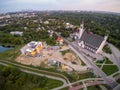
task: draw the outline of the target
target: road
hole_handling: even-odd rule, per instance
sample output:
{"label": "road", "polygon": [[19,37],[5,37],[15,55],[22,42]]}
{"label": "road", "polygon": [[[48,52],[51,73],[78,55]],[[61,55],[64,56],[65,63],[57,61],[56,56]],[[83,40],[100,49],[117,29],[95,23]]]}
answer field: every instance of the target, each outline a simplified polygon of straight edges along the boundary
{"label": "road", "polygon": [[[82,82],[91,81],[100,81],[98,80],[103,81],[103,79],[101,78],[89,78],[87,79],[79,80],[75,82],[74,82],[70,84],[72,85]],[[69,84],[64,86],[63,86],[53,89],[54,90],[59,90],[68,86],[69,86]],[[91,83],[92,83],[93,82],[91,82]],[[84,88],[84,85],[83,86]],[[72,88],[72,87],[71,86],[71,88]]]}
{"label": "road", "polygon": [[[91,86],[103,84],[105,83],[102,81],[96,81],[94,82],[85,83],[86,87]],[[85,85],[78,85],[78,86],[70,88],[69,90],[79,90],[85,87],[83,86]]]}
{"label": "road", "polygon": [[[84,84],[80,85],[70,88],[70,90],[78,90],[84,88],[88,86],[98,85],[103,84],[105,84],[105,81],[101,78],[89,78],[87,79],[79,80],[75,82],[71,83],[71,85],[74,85],[81,82]],[[70,85],[66,85],[64,86],[63,86],[53,89],[54,90],[59,90],[68,86]],[[118,75],[113,78],[116,80],[120,79],[120,75]],[[116,72],[115,74],[116,74],[120,72]],[[90,83],[85,83],[85,82],[89,82]]]}
{"label": "road", "polygon": [[107,75],[99,68],[98,68],[94,62],[91,62],[93,61],[89,59],[91,58],[89,58],[80,51],[78,47],[76,47],[72,44],[69,44],[71,48],[75,53],[76,51],[76,54],[89,66],[92,70],[93,68],[93,70],[97,75],[98,73],[100,77],[101,76],[108,85],[112,88],[114,88],[117,84],[117,83],[114,79],[107,77]]}
{"label": "road", "polygon": [[[100,77],[101,76],[104,80],[106,83],[107,84],[112,88],[116,87],[118,84],[112,77],[107,77],[107,76],[101,69],[97,67],[95,63],[91,60],[89,59],[91,58],[89,58],[85,55],[84,54],[79,48],[79,46],[77,46],[74,44],[70,42],[66,39],[63,37],[62,37],[64,40],[76,54],[81,58],[86,65],[88,65],[88,67],[90,67],[97,75],[98,73]],[[59,36],[60,36],[57,32],[56,34]]]}
{"label": "road", "polygon": [[109,45],[112,52],[112,60],[118,67],[120,71],[120,51],[113,45],[109,43],[107,44]]}

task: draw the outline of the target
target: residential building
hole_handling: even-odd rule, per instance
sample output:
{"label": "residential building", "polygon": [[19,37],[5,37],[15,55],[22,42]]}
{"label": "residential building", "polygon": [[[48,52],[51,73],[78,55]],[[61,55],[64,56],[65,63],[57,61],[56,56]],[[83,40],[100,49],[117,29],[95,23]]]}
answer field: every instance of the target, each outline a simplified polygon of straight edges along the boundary
{"label": "residential building", "polygon": [[23,34],[23,32],[19,31],[11,31],[10,34],[15,35],[17,35],[22,36]]}
{"label": "residential building", "polygon": [[58,36],[57,41],[57,42],[59,45],[63,45],[64,40],[63,39],[62,37]]}

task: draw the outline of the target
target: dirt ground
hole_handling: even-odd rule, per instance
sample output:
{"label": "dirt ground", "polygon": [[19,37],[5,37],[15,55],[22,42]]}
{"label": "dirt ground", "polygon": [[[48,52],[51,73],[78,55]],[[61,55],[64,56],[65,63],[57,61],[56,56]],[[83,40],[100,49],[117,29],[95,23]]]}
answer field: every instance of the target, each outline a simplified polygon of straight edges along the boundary
{"label": "dirt ground", "polygon": [[[68,46],[64,46],[60,49],[51,49],[50,47],[46,47],[42,50],[40,54],[41,54],[41,57],[32,57],[24,55],[20,55],[20,56],[16,58],[16,61],[22,64],[29,65],[40,66],[41,62],[45,62],[45,60],[51,60],[52,59],[57,60],[63,63],[74,62],[72,61],[76,62],[77,61],[76,58],[75,54],[74,54],[71,52],[66,53],[64,56],[62,55],[60,51],[62,50],[66,50],[70,48]],[[80,59],[79,61],[80,62],[79,65],[81,65]]]}
{"label": "dirt ground", "polygon": [[20,55],[20,56],[16,58],[16,61],[22,64],[29,65],[40,66],[41,62],[45,60],[45,58],[36,58],[38,57],[34,58],[36,57],[31,57],[24,55]]}
{"label": "dirt ground", "polygon": [[76,58],[75,55],[74,55],[71,53],[66,53],[64,56],[65,59],[66,57],[66,60],[73,61],[75,61]]}
{"label": "dirt ground", "polygon": [[76,58],[78,57],[73,54],[74,53],[69,52],[67,53],[63,56],[64,60],[72,62],[74,62],[79,65],[81,65],[82,62],[78,59],[80,58]]}

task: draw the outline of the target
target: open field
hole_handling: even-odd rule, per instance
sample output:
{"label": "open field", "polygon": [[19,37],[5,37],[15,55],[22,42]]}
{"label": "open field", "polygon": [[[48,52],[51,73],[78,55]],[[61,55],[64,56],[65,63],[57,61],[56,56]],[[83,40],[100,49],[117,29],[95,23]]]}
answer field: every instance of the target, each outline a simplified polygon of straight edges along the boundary
{"label": "open field", "polygon": [[104,72],[108,75],[110,75],[118,71],[118,67],[115,65],[104,65],[102,69],[103,71]]}

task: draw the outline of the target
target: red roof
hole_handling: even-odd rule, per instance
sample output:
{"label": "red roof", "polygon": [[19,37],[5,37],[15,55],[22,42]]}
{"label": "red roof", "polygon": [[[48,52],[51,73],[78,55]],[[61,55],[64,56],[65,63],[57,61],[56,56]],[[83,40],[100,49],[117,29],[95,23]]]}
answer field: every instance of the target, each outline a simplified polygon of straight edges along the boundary
{"label": "red roof", "polygon": [[59,36],[57,39],[57,41],[59,41],[63,40],[63,38]]}

